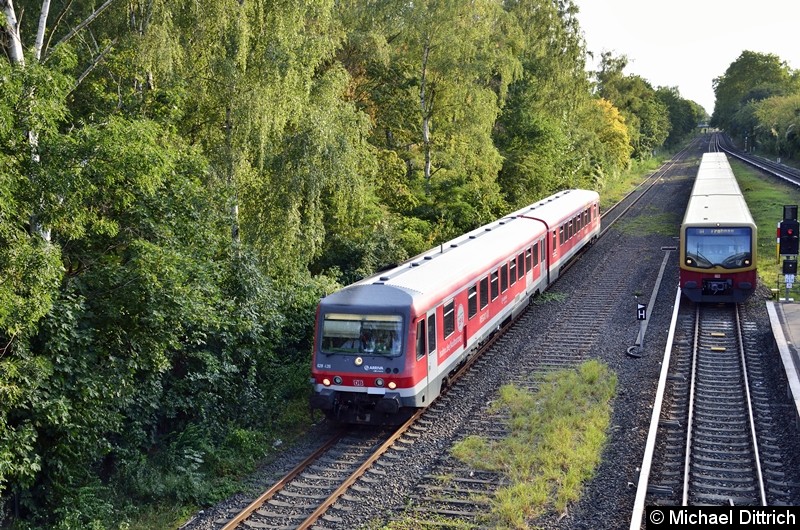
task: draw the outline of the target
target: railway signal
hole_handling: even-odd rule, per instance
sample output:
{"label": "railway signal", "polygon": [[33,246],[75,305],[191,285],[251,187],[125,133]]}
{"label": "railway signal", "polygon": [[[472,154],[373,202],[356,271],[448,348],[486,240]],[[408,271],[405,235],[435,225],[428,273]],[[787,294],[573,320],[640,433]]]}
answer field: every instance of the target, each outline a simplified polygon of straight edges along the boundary
{"label": "railway signal", "polygon": [[784,205],[784,218],[778,225],[778,251],[779,255],[788,255],[797,256],[800,245],[800,224],[797,220],[797,205]]}

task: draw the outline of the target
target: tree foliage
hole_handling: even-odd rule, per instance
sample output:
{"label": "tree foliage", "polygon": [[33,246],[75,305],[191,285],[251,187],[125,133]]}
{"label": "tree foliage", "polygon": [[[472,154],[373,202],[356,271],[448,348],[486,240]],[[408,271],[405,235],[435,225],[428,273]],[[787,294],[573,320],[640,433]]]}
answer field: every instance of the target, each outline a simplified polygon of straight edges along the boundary
{"label": "tree foliage", "polygon": [[710,124],[724,129],[734,136],[739,136],[745,131],[747,126],[741,120],[737,120],[737,113],[750,102],[756,102],[772,96],[787,95],[798,88],[787,65],[776,55],[747,51],[743,51],[741,55],[729,66],[724,74],[714,79],[714,88],[716,103]]}
{"label": "tree foliage", "polygon": [[598,86],[598,94],[619,109],[626,121],[634,157],[640,159],[646,159],[651,157],[654,149],[662,145],[668,137],[671,127],[666,105],[658,98],[656,92],[650,84],[640,76],[624,74],[623,70],[627,65],[627,57],[614,57],[608,52],[603,52],[600,70],[597,74]]}

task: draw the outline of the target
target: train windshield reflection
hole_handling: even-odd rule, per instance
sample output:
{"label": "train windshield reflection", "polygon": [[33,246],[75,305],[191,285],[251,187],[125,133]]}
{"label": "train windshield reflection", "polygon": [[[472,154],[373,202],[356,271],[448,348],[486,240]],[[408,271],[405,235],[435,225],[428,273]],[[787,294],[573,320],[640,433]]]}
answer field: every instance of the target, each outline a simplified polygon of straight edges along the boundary
{"label": "train windshield reflection", "polygon": [[321,342],[321,349],[324,354],[358,354],[392,356],[400,355],[403,350],[402,332],[403,324],[403,318],[395,315],[375,315],[331,313],[324,315]]}
{"label": "train windshield reflection", "polygon": [[687,228],[685,236],[686,264],[693,267],[705,268],[721,267],[731,269],[746,267],[752,265],[752,230],[748,227],[698,227],[694,228]]}

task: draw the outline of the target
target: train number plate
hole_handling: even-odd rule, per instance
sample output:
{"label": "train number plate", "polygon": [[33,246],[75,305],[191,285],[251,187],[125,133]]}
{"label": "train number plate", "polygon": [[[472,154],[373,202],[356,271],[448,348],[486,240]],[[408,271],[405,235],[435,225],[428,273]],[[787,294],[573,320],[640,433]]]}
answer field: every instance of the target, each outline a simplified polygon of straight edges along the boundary
{"label": "train number plate", "polygon": [[362,387],[364,386],[364,380],[358,379],[354,379],[353,382],[353,386]]}

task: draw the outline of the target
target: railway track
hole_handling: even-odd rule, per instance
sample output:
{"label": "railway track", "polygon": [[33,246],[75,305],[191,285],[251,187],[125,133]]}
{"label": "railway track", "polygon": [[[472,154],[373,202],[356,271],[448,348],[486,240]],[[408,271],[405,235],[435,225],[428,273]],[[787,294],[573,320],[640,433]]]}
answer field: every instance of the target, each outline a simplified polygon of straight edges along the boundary
{"label": "railway track", "polygon": [[640,528],[643,505],[662,506],[732,505],[745,506],[785,505],[790,499],[781,457],[769,434],[775,426],[764,391],[769,385],[756,356],[758,347],[750,337],[756,336],[752,323],[741,321],[739,305],[694,305],[677,294],[673,322],[673,338],[668,369],[661,375],[665,383],[655,403],[663,403],[653,444],[649,443],[643,466],[644,480],[640,480],[631,528]]}
{"label": "railway track", "polygon": [[712,149],[718,151],[723,151],[729,155],[764,172],[782,180],[794,186],[800,186],[800,170],[741,150],[735,147],[725,134],[715,133],[712,142]]}

